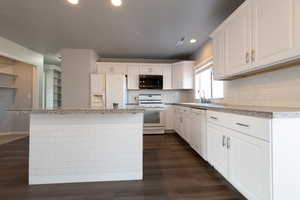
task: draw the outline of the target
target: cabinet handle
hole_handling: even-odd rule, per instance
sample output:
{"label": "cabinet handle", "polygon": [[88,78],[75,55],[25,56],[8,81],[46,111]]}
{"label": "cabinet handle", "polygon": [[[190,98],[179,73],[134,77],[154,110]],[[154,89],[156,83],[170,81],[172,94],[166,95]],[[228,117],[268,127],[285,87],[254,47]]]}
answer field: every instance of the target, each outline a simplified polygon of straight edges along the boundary
{"label": "cabinet handle", "polygon": [[230,149],[231,147],[231,141],[230,137],[227,137],[227,149]]}
{"label": "cabinet handle", "polygon": [[246,63],[247,65],[250,61],[250,56],[249,52],[246,52],[245,59],[246,57]]}
{"label": "cabinet handle", "polygon": [[211,116],[210,118],[215,120],[219,120],[217,119],[219,118]]}
{"label": "cabinet handle", "polygon": [[222,137],[222,146],[225,147],[226,145],[226,138],[224,134]]}
{"label": "cabinet handle", "polygon": [[255,50],[252,50],[251,53],[251,60],[253,64],[255,61],[255,56],[256,58],[255,53],[256,53]]}
{"label": "cabinet handle", "polygon": [[243,127],[245,127],[249,128],[251,126],[249,125],[240,123],[236,123],[236,125]]}

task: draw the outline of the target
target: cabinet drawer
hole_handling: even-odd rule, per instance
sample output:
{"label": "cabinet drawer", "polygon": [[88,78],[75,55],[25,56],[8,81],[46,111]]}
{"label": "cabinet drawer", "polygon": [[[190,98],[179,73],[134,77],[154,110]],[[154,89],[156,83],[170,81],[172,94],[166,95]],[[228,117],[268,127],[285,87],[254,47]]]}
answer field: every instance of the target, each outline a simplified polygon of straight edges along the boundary
{"label": "cabinet drawer", "polygon": [[218,112],[212,111],[208,111],[207,117],[209,122],[213,123],[232,129],[248,135],[251,136],[262,139],[266,141],[270,141],[271,121],[270,119],[247,116],[235,114]]}

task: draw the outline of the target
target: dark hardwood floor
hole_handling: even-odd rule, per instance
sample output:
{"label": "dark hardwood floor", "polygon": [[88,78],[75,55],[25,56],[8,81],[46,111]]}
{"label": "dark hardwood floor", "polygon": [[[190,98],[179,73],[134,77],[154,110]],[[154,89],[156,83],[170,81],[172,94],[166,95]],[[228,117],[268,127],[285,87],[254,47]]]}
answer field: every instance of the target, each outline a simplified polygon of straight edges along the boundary
{"label": "dark hardwood floor", "polygon": [[228,183],[194,152],[175,134],[169,134],[162,136],[144,136],[144,181],[114,182],[66,184],[30,186],[27,185],[28,157],[28,138],[23,139],[0,146],[0,200],[7,200],[79,200],[83,199],[90,200],[187,200],[246,200],[242,196],[231,187]]}

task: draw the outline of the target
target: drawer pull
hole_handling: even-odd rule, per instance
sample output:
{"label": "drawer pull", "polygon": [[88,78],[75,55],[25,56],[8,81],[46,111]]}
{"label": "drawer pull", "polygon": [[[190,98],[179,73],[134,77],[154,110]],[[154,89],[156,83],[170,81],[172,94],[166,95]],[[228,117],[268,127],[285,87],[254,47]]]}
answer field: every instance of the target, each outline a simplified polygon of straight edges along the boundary
{"label": "drawer pull", "polygon": [[219,118],[211,116],[210,118],[215,120],[219,120],[217,119]]}
{"label": "drawer pull", "polygon": [[251,126],[249,125],[240,123],[236,123],[236,125],[243,127],[245,127],[249,128]]}

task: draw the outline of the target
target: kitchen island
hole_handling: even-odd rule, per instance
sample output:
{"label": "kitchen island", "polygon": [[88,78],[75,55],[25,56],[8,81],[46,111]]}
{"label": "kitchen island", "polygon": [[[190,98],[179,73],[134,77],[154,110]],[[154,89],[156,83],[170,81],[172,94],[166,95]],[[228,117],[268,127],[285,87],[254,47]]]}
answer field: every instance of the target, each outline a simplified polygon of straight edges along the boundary
{"label": "kitchen island", "polygon": [[29,185],[40,184],[68,183],[85,182],[110,181],[131,180],[139,180],[143,179],[143,114],[144,110],[140,108],[123,108],[119,109],[93,108],[63,108],[59,109],[14,109],[8,110],[23,113],[30,113],[30,129],[29,164]]}

